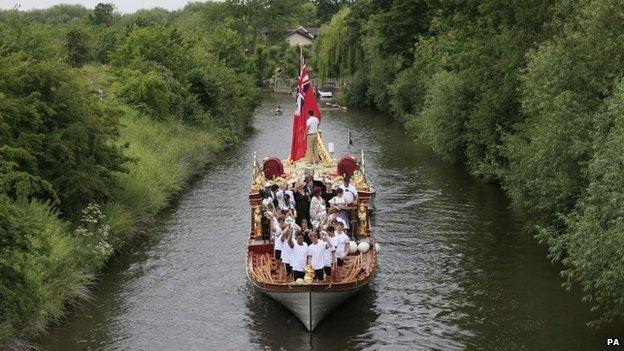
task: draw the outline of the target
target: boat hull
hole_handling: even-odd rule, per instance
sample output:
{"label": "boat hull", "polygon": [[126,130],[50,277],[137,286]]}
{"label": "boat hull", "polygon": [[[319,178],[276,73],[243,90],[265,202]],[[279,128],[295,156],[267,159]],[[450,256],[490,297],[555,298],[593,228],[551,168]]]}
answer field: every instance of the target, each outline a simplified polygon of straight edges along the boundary
{"label": "boat hull", "polygon": [[[256,288],[281,304],[294,314],[306,327],[309,331],[313,331],[323,318],[331,312],[334,308],[369,284],[375,274],[376,261],[377,255],[375,251],[371,250],[364,254],[348,256],[345,262],[346,274],[339,282],[325,283],[284,283],[276,282],[260,270],[266,271],[270,270],[262,260],[252,259],[252,257],[266,257],[270,254],[264,252],[272,247],[266,244],[261,245],[250,245],[247,260],[247,276],[249,280]],[[350,269],[353,264],[359,264],[363,264],[359,269],[360,275],[354,275]]]}
{"label": "boat hull", "polygon": [[309,331],[313,331],[325,316],[341,303],[359,291],[364,286],[360,286],[349,290],[339,291],[303,291],[295,292],[269,291],[261,289],[265,293],[291,311],[306,327]]}

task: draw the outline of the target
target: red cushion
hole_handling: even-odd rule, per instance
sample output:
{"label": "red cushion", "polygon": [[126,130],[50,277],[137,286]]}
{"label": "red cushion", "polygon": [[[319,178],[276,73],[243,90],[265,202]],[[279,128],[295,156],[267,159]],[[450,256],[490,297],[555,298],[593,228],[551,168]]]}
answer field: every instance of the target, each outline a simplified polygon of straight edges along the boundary
{"label": "red cushion", "polygon": [[266,179],[271,180],[277,177],[282,175],[284,172],[283,165],[280,159],[276,157],[269,157],[264,161],[263,166],[263,171]]}
{"label": "red cushion", "polygon": [[354,172],[358,167],[356,159],[352,156],[348,155],[344,156],[338,161],[337,166],[337,171],[338,175],[343,176],[343,175],[352,176]]}

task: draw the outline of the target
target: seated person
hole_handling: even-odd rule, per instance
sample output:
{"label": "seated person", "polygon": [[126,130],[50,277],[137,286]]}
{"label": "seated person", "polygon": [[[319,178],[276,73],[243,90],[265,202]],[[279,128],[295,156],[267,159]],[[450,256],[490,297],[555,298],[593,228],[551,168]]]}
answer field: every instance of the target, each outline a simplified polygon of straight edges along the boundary
{"label": "seated person", "polygon": [[344,228],[348,230],[350,229],[349,222],[349,210],[345,209],[348,207],[348,201],[344,195],[344,191],[341,187],[336,190],[336,197],[333,198],[331,205],[339,210],[339,217],[343,220]]}
{"label": "seated person", "polygon": [[328,217],[328,223],[330,223],[330,225],[335,225],[336,223],[340,223],[343,227],[344,228],[348,228],[347,220],[344,219],[341,214],[341,211],[334,207],[329,208],[330,215]]}
{"label": "seated person", "polygon": [[328,201],[330,205],[339,209],[342,209],[347,206],[347,201],[345,197],[343,196],[344,192],[345,191],[341,188],[337,188],[336,191],[336,195]]}
{"label": "seated person", "polygon": [[340,185],[341,190],[342,189],[344,193],[343,195],[347,204],[347,205],[351,205],[357,202],[358,193],[356,187],[351,184],[350,183],[350,177],[346,176],[343,181],[343,185]]}

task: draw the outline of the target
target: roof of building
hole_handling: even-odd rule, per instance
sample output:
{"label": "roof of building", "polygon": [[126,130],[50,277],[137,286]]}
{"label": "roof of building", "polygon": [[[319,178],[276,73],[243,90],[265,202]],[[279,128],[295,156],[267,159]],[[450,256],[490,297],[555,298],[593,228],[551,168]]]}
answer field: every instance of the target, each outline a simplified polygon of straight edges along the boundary
{"label": "roof of building", "polygon": [[297,27],[297,28],[289,30],[288,34],[286,35],[287,37],[293,34],[298,34],[308,38],[309,39],[314,39],[315,37],[318,33],[318,28],[305,28],[302,26]]}

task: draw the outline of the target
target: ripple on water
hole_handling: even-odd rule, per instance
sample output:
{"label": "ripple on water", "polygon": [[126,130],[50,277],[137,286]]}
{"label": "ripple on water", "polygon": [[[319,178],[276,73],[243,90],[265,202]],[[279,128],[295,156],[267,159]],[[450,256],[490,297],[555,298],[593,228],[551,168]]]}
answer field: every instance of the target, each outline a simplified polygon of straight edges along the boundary
{"label": "ripple on water", "polygon": [[371,285],[339,307],[321,323],[314,333],[307,333],[297,319],[277,303],[255,290],[247,283],[244,270],[244,248],[248,225],[249,210],[245,193],[249,186],[253,151],[261,158],[270,155],[287,156],[290,143],[290,118],[272,115],[274,105],[289,105],[289,97],[267,97],[255,121],[256,133],[213,163],[204,177],[193,185],[167,216],[160,230],[130,253],[113,261],[100,280],[93,305],[73,315],[70,320],[42,341],[48,350],[424,350],[578,350],[593,349],[602,342],[602,335],[587,330],[582,324],[590,317],[576,295],[566,295],[559,285],[558,267],[547,264],[544,250],[521,230],[522,219],[508,209],[508,202],[499,189],[471,178],[462,168],[440,164],[427,149],[412,143],[398,126],[374,115],[355,111],[325,114],[322,126],[325,140],[335,142],[337,157],[346,151],[345,138],[350,131],[357,150],[365,146],[367,175],[378,190],[373,228],[382,247],[379,258],[377,275]]}

